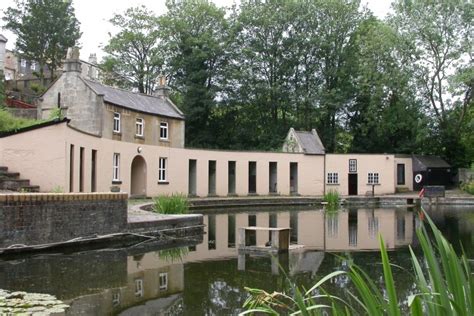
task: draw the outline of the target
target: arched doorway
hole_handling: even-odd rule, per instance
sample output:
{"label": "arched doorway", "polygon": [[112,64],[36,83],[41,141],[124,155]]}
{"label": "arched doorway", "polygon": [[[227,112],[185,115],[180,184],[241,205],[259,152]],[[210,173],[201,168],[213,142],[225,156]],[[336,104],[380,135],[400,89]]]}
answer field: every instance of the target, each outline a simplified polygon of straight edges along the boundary
{"label": "arched doorway", "polygon": [[131,196],[136,197],[146,197],[146,162],[142,156],[136,156],[133,160],[131,166],[131,183],[130,192]]}

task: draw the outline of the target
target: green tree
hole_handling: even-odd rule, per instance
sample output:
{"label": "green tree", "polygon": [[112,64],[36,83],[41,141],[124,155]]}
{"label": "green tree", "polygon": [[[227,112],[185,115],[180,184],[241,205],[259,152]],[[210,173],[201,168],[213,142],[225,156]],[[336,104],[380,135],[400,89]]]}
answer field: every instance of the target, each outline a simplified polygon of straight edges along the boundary
{"label": "green tree", "polygon": [[212,116],[220,88],[220,80],[222,76],[222,70],[227,60],[226,53],[228,26],[225,17],[225,10],[217,7],[213,3],[206,1],[167,1],[168,13],[161,17],[161,26],[163,30],[163,43],[165,52],[167,69],[171,78],[170,84],[176,92],[175,100],[181,101],[177,104],[182,107],[186,116],[186,139],[187,145],[196,147],[211,146],[215,144],[215,130],[212,125]]}
{"label": "green tree", "polygon": [[119,29],[119,32],[110,38],[108,44],[104,47],[104,51],[108,54],[101,63],[105,71],[105,82],[114,85],[127,88],[136,87],[140,93],[152,93],[157,78],[162,70],[163,62],[162,51],[160,47],[160,29],[157,17],[146,7],[142,6],[127,9],[123,14],[116,14],[109,20],[111,24]]}
{"label": "green tree", "polygon": [[467,152],[462,141],[461,133],[467,122],[467,115],[472,104],[471,93],[473,83],[469,80],[456,80],[460,74],[472,67],[472,43],[473,25],[472,20],[473,6],[472,2],[467,0],[448,0],[442,1],[420,0],[403,1],[399,0],[393,4],[395,12],[391,18],[391,22],[405,41],[404,52],[410,59],[414,84],[419,91],[418,98],[424,103],[428,115],[432,118],[433,134],[433,139],[438,142],[437,154],[442,155],[455,166],[462,166],[468,164]]}
{"label": "green tree", "polygon": [[8,8],[4,11],[5,15],[3,19],[5,23],[5,28],[11,30],[17,37],[15,45],[17,51],[21,57],[29,60],[36,61],[39,65],[38,79],[44,79],[44,67],[48,66],[53,79],[54,73],[61,64],[68,48],[76,45],[81,35],[79,27],[79,22],[75,16],[74,9],[72,5],[72,1],[54,0],[15,0],[16,6]]}
{"label": "green tree", "polygon": [[349,123],[349,130],[353,137],[351,152],[380,152],[411,153],[419,151],[426,134],[426,127],[423,126],[424,118],[420,108],[420,102],[416,102],[416,93],[410,84],[410,73],[406,62],[399,53],[399,39],[395,31],[387,24],[372,17],[360,25],[355,41],[357,51],[355,55],[356,63],[351,80],[354,86],[354,99],[348,107]]}

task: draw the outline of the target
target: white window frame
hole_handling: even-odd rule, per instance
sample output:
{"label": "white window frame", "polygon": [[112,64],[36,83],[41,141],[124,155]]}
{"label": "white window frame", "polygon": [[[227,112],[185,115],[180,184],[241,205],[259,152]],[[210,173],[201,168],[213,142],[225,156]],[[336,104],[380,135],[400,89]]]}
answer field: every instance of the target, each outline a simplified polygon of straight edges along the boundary
{"label": "white window frame", "polygon": [[[169,138],[169,126],[168,122],[162,122],[164,121],[160,122],[160,139],[163,140],[168,140]],[[161,135],[164,134],[163,136]]]}
{"label": "white window frame", "polygon": [[349,173],[357,173],[357,159],[349,159]]}
{"label": "white window frame", "polygon": [[380,180],[379,173],[368,173],[368,184],[380,184]]}
{"label": "white window frame", "polygon": [[121,114],[118,112],[114,112],[113,115],[113,132],[118,133],[122,132],[121,131]]}
{"label": "white window frame", "polygon": [[159,290],[162,291],[166,291],[168,288],[168,273],[166,272],[164,273],[160,273],[159,276]]}
{"label": "white window frame", "polygon": [[22,68],[26,68],[27,67],[27,63],[26,59],[21,59],[20,62],[20,64]]}
{"label": "white window frame", "polygon": [[144,125],[145,123],[143,118],[136,118],[136,136],[143,137],[144,135]]}
{"label": "white window frame", "polygon": [[30,67],[31,70],[35,71],[36,69],[36,62],[31,62]]}
{"label": "white window frame", "polygon": [[143,280],[141,279],[136,279],[135,282],[135,296],[139,297],[143,297],[144,292],[143,287]]}
{"label": "white window frame", "polygon": [[120,181],[120,154],[118,153],[114,153],[113,156],[113,181]]}
{"label": "white window frame", "polygon": [[328,172],[327,175],[327,184],[339,184],[339,180],[338,173],[336,172]]}
{"label": "white window frame", "polygon": [[160,157],[159,160],[159,173],[158,182],[167,182],[167,165],[168,161],[167,157]]}

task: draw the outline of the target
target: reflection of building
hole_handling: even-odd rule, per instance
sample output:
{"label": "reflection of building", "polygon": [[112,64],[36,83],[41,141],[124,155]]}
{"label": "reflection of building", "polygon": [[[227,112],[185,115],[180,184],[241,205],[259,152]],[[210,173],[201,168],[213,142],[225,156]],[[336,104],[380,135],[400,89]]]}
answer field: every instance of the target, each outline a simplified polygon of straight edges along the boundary
{"label": "reflection of building", "polygon": [[145,254],[137,256],[130,256],[126,258],[127,268],[127,274],[126,283],[118,287],[107,289],[99,293],[85,296],[74,299],[67,303],[72,305],[69,311],[70,314],[80,313],[90,315],[109,315],[119,313],[123,315],[154,315],[157,313],[165,313],[169,311],[175,311],[182,308],[182,303],[181,294],[184,289],[184,270],[182,261],[174,262],[168,262],[165,258],[161,258],[158,252],[150,252]]}
{"label": "reflection of building", "polygon": [[[379,250],[378,234],[382,234],[388,249],[409,245],[413,238],[413,212],[399,209],[360,209],[356,212],[341,210],[330,214],[319,210],[306,211],[241,213],[225,214],[214,214],[205,216],[204,221],[206,232],[203,242],[195,247],[195,251],[191,251],[184,260],[191,261],[212,260],[237,256],[236,241],[236,232],[239,227],[253,226],[266,227],[291,227],[294,231],[294,241],[299,245],[303,245],[306,249],[330,251]],[[255,237],[255,243],[262,246],[269,241],[268,231],[258,231]]]}

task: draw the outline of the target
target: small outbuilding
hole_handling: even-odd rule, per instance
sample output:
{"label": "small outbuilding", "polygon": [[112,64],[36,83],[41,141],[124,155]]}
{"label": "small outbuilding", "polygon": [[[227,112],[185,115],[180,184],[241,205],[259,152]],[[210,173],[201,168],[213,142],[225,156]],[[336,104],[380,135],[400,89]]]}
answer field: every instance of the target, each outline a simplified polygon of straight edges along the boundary
{"label": "small outbuilding", "polygon": [[452,176],[452,168],[446,161],[441,158],[437,156],[413,155],[413,187],[415,191],[422,190],[423,186],[432,185],[442,185],[446,187],[449,187],[453,185]]}

